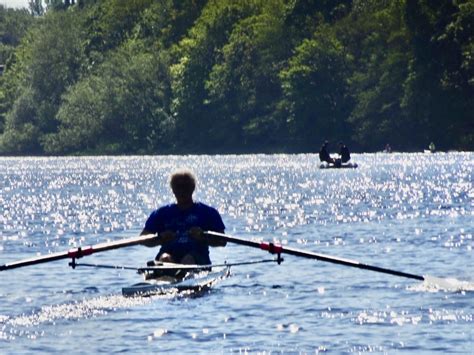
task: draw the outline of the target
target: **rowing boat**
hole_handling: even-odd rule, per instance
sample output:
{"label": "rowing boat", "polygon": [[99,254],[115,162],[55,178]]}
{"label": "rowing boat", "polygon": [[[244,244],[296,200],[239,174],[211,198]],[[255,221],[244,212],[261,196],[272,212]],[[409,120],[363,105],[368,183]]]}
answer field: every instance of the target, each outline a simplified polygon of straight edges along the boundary
{"label": "rowing boat", "polygon": [[[207,230],[204,235],[227,242],[263,250],[278,256],[274,259],[268,260],[247,261],[234,263],[227,263],[219,265],[179,265],[173,264],[173,266],[151,263],[153,265],[143,268],[136,268],[128,266],[99,265],[95,264],[80,264],[75,261],[79,258],[101,252],[130,246],[154,243],[160,240],[159,235],[143,236],[82,247],[74,248],[67,251],[59,252],[16,261],[0,265],[0,272],[17,268],[65,259],[71,259],[70,265],[73,269],[79,266],[87,266],[137,271],[145,276],[144,281],[122,289],[122,294],[126,296],[144,296],[163,293],[189,291],[201,291],[207,289],[218,281],[229,275],[231,266],[271,262],[275,262],[279,264],[283,261],[281,254],[287,254],[350,267],[421,281],[428,281],[424,276],[363,263],[356,260],[347,259],[309,251],[302,250],[267,242],[258,242]],[[210,271],[214,268],[223,268],[218,271]],[[165,274],[162,269],[169,269]]]}
{"label": "rowing boat", "polygon": [[230,268],[235,266],[259,264],[262,263],[280,263],[284,260],[280,258],[273,259],[267,259],[219,264],[199,265],[182,264],[150,261],[147,263],[148,267],[142,267],[138,268],[130,266],[78,263],[73,260],[69,265],[74,268],[81,267],[87,267],[126,270],[132,270],[143,275],[144,279],[143,281],[121,289],[124,297],[139,296],[143,297],[155,295],[185,293],[197,293],[208,290],[217,282],[230,276]]}
{"label": "rowing boat", "polygon": [[206,291],[213,285],[220,280],[224,279],[230,275],[230,267],[224,267],[217,271],[211,271],[201,266],[195,265],[184,265],[174,264],[171,266],[158,266],[138,269],[138,272],[143,274],[145,280],[130,286],[122,288],[122,292],[123,296],[128,297],[138,296],[143,297],[155,295],[170,294],[188,292],[192,293]]}
{"label": "rowing boat", "polygon": [[320,165],[320,169],[353,169],[358,167],[358,164],[356,163],[350,163],[338,165],[332,164],[323,163]]}

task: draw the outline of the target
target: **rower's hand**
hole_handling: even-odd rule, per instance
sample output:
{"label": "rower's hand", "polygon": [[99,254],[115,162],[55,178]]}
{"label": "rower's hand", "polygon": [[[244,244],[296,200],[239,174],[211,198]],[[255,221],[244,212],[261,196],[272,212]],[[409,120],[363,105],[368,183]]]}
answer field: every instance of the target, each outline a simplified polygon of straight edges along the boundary
{"label": "rower's hand", "polygon": [[197,227],[193,227],[188,230],[188,233],[191,237],[199,242],[203,242],[202,243],[206,242],[207,238],[206,238],[202,229],[203,228]]}
{"label": "rower's hand", "polygon": [[[153,238],[150,240],[145,241],[141,243],[143,245],[147,247],[155,247],[161,244],[161,243],[158,237],[154,238]],[[140,236],[151,235],[156,233],[150,231],[144,228],[140,235]]]}
{"label": "rower's hand", "polygon": [[175,239],[176,238],[176,234],[175,232],[170,230],[167,230],[160,233],[159,234],[159,238],[160,244],[166,243],[171,241]]}

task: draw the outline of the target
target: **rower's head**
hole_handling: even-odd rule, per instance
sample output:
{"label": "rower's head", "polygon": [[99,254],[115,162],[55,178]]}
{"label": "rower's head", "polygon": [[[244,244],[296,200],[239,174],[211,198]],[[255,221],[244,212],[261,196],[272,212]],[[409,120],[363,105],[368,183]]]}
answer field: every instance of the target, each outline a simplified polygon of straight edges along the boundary
{"label": "rower's head", "polygon": [[191,171],[187,170],[180,170],[173,173],[170,178],[170,186],[178,202],[178,204],[187,202],[192,201],[192,195],[195,189],[196,185],[196,179],[194,175]]}

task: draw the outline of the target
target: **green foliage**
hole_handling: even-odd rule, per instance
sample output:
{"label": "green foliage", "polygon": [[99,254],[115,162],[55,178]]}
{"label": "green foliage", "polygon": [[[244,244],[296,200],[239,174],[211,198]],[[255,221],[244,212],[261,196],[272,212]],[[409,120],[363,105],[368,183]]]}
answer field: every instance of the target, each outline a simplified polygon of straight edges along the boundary
{"label": "green foliage", "polygon": [[[473,148],[472,133],[474,126],[472,119],[473,106],[473,87],[472,44],[474,39],[472,25],[474,18],[473,1],[456,1],[440,0],[435,2],[427,1],[407,1],[406,14],[408,28],[413,49],[413,55],[406,84],[404,103],[408,112],[416,116],[419,121],[419,127],[424,133],[423,137],[425,141],[435,140],[441,149],[462,145]],[[426,91],[426,87],[430,89],[420,98],[418,93]]]}
{"label": "green foliage", "polygon": [[134,36],[143,40],[149,45],[155,45],[164,48],[168,48],[174,44],[178,43],[185,35],[188,30],[193,24],[199,16],[202,9],[206,5],[206,0],[165,0],[153,2],[150,6],[144,10],[140,21],[134,29]]}
{"label": "green foliage", "polygon": [[310,39],[304,40],[302,44],[297,47],[295,55],[290,59],[288,67],[280,73],[287,100],[291,102],[290,121],[290,127],[300,145],[309,150],[325,138],[336,139],[345,138],[345,120],[349,112],[349,104],[347,80],[350,57],[345,52],[345,48],[328,26],[320,26]]}
{"label": "green foliage", "polygon": [[58,133],[52,133],[45,135],[43,142],[47,153],[59,153],[64,152],[68,153],[78,151],[91,151],[96,145],[103,131],[104,110],[107,106],[107,102],[104,102],[105,93],[107,89],[106,83],[96,76],[92,76],[87,79],[81,81],[77,84],[69,89],[65,96],[63,104],[59,110],[57,117],[61,124]]}
{"label": "green foliage", "polygon": [[154,0],[102,0],[96,5],[91,7],[89,11],[85,12],[88,34],[88,51],[95,52],[93,51],[105,52],[108,50],[112,50],[121,44],[129,37],[143,13],[150,5],[154,3]]}
{"label": "green foliage", "polygon": [[356,28],[357,32],[346,33],[345,41],[351,53],[357,53],[350,78],[350,90],[354,99],[354,105],[349,119],[354,128],[355,139],[363,149],[370,149],[371,144],[382,147],[388,142],[393,146],[398,147],[404,145],[409,149],[417,148],[405,139],[411,134],[414,142],[420,141],[420,137],[413,136],[419,131],[415,129],[416,121],[409,118],[401,106],[410,57],[408,38],[403,16],[404,6],[404,1],[392,1],[387,4],[381,4],[377,2],[364,4],[363,11],[357,12],[346,19],[345,26]]}
{"label": "green foliage", "polygon": [[36,116],[36,104],[33,99],[31,90],[24,90],[17,100],[15,102],[11,111],[7,114],[5,132],[0,138],[0,145],[5,153],[15,153],[19,152],[30,153],[35,153],[39,147],[39,130],[36,122],[31,119]]}
{"label": "green foliage", "polygon": [[6,64],[6,70],[0,78],[0,154],[83,154],[266,152],[315,151],[322,140],[343,140],[357,150],[380,150],[388,142],[397,150],[420,150],[433,140],[440,149],[474,149],[473,93],[474,77],[473,0],[174,0],[48,0],[44,15],[38,1],[32,0],[30,8],[35,17],[26,12],[0,7],[0,64]]}
{"label": "green foliage", "polygon": [[23,9],[14,9],[6,8],[2,5],[0,5],[0,40],[2,44],[15,46],[18,45],[20,40],[24,35],[30,25],[33,21],[32,17],[27,10]]}
{"label": "green foliage", "polygon": [[[16,57],[12,66],[12,79],[14,83],[9,88],[7,95],[12,101],[6,103],[12,108],[5,117],[5,135],[14,137],[16,133],[11,131],[23,131],[23,125],[33,125],[37,130],[40,137],[34,137],[41,142],[41,135],[53,132],[57,129],[56,113],[61,103],[61,97],[67,88],[77,80],[81,70],[81,65],[84,61],[81,24],[74,12],[50,12],[25,36],[23,42],[16,51]],[[29,117],[23,117],[22,112],[29,112]],[[23,110],[21,106],[27,102],[29,106]],[[28,102],[23,99],[26,94],[28,98]],[[37,147],[36,141],[32,146]]]}
{"label": "green foliage", "polygon": [[8,102],[9,91],[8,88],[12,84],[6,79],[7,75],[7,70],[12,64],[14,50],[19,45],[20,41],[25,35],[29,27],[33,24],[34,18],[25,10],[8,9],[1,5],[0,6],[0,65],[2,65],[2,71],[0,71],[0,133],[4,131],[5,116],[11,107]]}
{"label": "green foliage", "polygon": [[204,150],[210,150],[214,143],[209,131],[214,123],[208,104],[209,102],[205,84],[215,63],[221,56],[222,48],[226,43],[235,24],[240,20],[251,14],[254,8],[254,1],[244,1],[240,2],[217,0],[208,2],[196,24],[192,27],[188,36],[182,40],[175,49],[177,61],[171,68],[173,97],[171,109],[174,115],[178,118],[177,127],[180,133],[180,145],[185,149],[191,149],[197,146]]}
{"label": "green foliage", "polygon": [[215,144],[224,149],[229,149],[243,143],[256,150],[262,143],[261,137],[267,137],[266,142],[267,146],[275,143],[272,138],[281,127],[281,118],[277,118],[275,106],[281,96],[281,87],[278,75],[279,69],[286,58],[287,48],[283,45],[285,38],[285,34],[283,21],[285,8],[282,1],[268,1],[261,5],[258,12],[254,15],[244,18],[234,25],[227,44],[222,47],[222,55],[212,69],[206,82],[206,86],[208,97],[208,105],[214,114],[210,131]]}
{"label": "green foliage", "polygon": [[34,20],[27,10],[21,9],[21,10],[5,8],[3,5],[0,5],[0,64],[5,64],[15,48],[19,43],[21,39],[25,34],[27,30],[32,24]]}
{"label": "green foliage", "polygon": [[168,133],[173,123],[166,111],[169,106],[168,65],[166,56],[141,52],[140,47],[130,44],[115,53],[99,67],[96,73],[80,81],[67,92],[63,99],[63,103],[56,118],[61,122],[58,134],[50,134],[45,140],[45,150],[49,153],[76,152],[139,153],[147,153],[167,149],[170,144]]}

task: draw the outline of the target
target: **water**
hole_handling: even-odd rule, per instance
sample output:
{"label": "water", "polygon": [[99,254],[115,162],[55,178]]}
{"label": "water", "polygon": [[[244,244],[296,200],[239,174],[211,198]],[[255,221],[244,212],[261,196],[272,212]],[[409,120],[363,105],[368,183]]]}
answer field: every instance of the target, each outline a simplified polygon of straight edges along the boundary
{"label": "water", "polygon": [[[173,201],[166,179],[175,168],[190,167],[200,178],[195,198],[213,205],[221,212],[229,234],[255,240],[279,241],[287,246],[357,260],[369,264],[417,274],[465,281],[467,286],[450,290],[440,290],[428,284],[408,279],[290,256],[281,265],[263,264],[234,267],[232,276],[216,285],[209,293],[194,296],[162,296],[143,299],[121,297],[121,288],[139,281],[139,276],[131,271],[78,268],[72,271],[64,261],[0,272],[0,352],[8,354],[44,352],[218,353],[396,352],[400,351],[472,353],[474,304],[473,245],[474,224],[473,153],[401,154],[353,154],[358,169],[318,170],[317,155],[284,155],[48,158],[0,158],[0,264],[41,254],[138,235],[149,213],[157,206]],[[83,262],[140,266],[155,255],[156,249],[133,247],[89,256]],[[261,251],[235,245],[212,249],[211,257],[215,263],[264,259],[271,256]]]}

